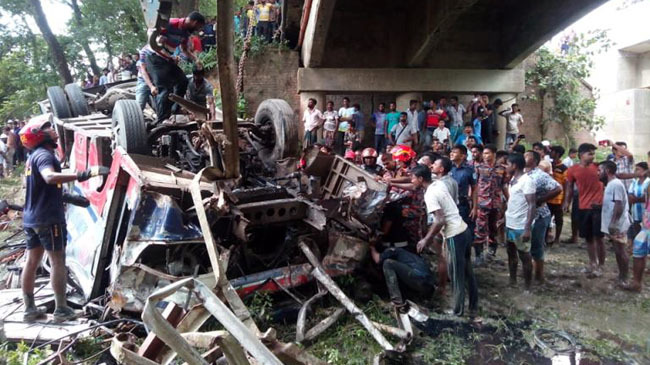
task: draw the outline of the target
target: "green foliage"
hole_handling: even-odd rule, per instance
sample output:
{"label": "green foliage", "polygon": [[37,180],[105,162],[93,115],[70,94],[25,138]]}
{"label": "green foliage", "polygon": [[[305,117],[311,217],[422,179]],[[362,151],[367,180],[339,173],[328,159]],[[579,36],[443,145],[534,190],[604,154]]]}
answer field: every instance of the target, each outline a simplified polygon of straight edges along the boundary
{"label": "green foliage", "polygon": [[[274,50],[279,51],[289,50],[288,41],[267,43],[263,38],[256,35],[252,35],[251,38],[250,47],[248,53],[248,58],[253,58],[265,52],[274,51]],[[237,36],[234,42],[234,50],[233,50],[237,63],[241,58],[243,51],[245,38]]]}
{"label": "green foliage", "polygon": [[[0,120],[11,118],[25,118],[39,111],[36,102],[46,99],[46,87],[60,84],[60,79],[55,68],[47,45],[40,34],[34,34],[23,19],[31,13],[27,2],[22,0],[3,0],[0,5],[0,9],[13,16],[11,29],[0,25]],[[56,37],[62,47],[74,78],[80,81],[84,79],[88,69],[88,61],[80,43],[82,39],[90,43],[95,51],[112,56],[116,56],[123,52],[134,53],[144,45],[146,37],[146,29],[138,0],[116,0],[112,1],[94,0],[78,1],[83,18],[80,26],[74,17],[68,23],[68,34]]]}
{"label": "green foliage", "polygon": [[[203,52],[199,53],[198,57],[202,64],[207,73],[217,67],[217,58],[216,47],[213,47]],[[179,65],[186,75],[192,74],[193,63],[182,61]]]}
{"label": "green foliage", "polygon": [[29,351],[30,347],[22,341],[16,345],[6,342],[0,346],[0,359],[3,359],[5,365],[21,365],[25,364],[30,365],[34,365],[39,363],[49,356],[52,352],[49,346],[44,349],[39,349],[33,350],[30,354],[27,362],[23,362],[25,354]]}
{"label": "green foliage", "polygon": [[593,339],[589,338],[582,341],[586,346],[587,349],[594,352],[598,357],[614,361],[617,363],[626,363],[627,357],[623,351],[620,345],[612,341],[603,338],[597,339]]}
{"label": "green foliage", "polygon": [[433,341],[428,341],[426,345],[419,351],[422,357],[423,363],[434,364],[465,364],[467,359],[472,356],[473,352],[472,344],[464,338],[462,338],[449,331],[445,330]]}
{"label": "green foliage", "polygon": [[271,312],[273,305],[273,301],[271,295],[267,292],[256,291],[253,295],[248,306],[250,312],[256,322],[262,324],[266,324],[268,325],[271,321]]}
{"label": "green foliage", "polygon": [[79,4],[84,20],[83,26],[79,27],[72,19],[68,25],[72,33],[80,37],[84,37],[94,44],[102,46],[101,50],[111,56],[116,56],[122,53],[133,53],[140,49],[146,42],[146,28],[138,0],[114,0],[110,1],[100,0],[85,0]]}
{"label": "green foliage", "polygon": [[547,47],[540,48],[535,54],[537,62],[533,68],[526,72],[526,84],[537,86],[538,95],[531,95],[530,98],[544,100],[545,95],[551,98],[554,106],[545,108],[547,117],[542,122],[541,126],[542,138],[550,128],[561,127],[566,135],[570,137],[571,132],[581,129],[596,130],[604,124],[604,117],[594,116],[598,92],[594,91],[594,97],[582,94],[583,82],[589,76],[593,66],[593,56],[608,49],[611,45],[607,35],[606,31],[598,30],[576,36],[570,43],[569,50],[566,54],[560,54],[552,51]]}
{"label": "green foliage", "polygon": [[46,86],[59,84],[60,80],[53,65],[47,45],[41,36],[32,34],[26,26],[16,25],[15,31],[10,31],[4,27],[0,27],[0,48],[1,52],[0,57],[0,120],[4,121],[9,118],[23,118],[39,111],[36,102],[45,98]]}
{"label": "green foliage", "polygon": [[70,356],[74,353],[74,358],[79,359],[85,359],[91,356],[96,354],[105,348],[106,346],[102,346],[104,340],[100,338],[92,337],[85,337],[78,340],[73,347],[69,355]]}
{"label": "green foliage", "polygon": [[[319,336],[317,340],[308,350],[317,357],[326,361],[330,364],[341,365],[346,364],[357,364],[359,365],[372,363],[374,356],[380,353],[382,349],[367,331],[352,317],[346,315],[324,333]],[[396,324],[390,313],[390,305],[385,304],[381,299],[375,296],[373,299],[360,307],[363,311],[371,320],[395,326]],[[317,313],[314,318],[322,318],[331,313]]]}
{"label": "green foliage", "polygon": [[238,115],[242,118],[246,118],[247,102],[243,95],[240,94],[238,99],[237,110]]}
{"label": "green foliage", "polygon": [[217,16],[217,1],[215,0],[200,0],[199,3],[199,10],[202,14],[208,18],[213,18]]}

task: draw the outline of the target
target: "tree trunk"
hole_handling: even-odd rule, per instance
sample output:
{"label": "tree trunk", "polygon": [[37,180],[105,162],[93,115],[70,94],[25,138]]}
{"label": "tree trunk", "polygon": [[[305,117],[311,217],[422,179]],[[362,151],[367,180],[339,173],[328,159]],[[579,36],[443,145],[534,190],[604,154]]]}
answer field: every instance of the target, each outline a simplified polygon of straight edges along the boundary
{"label": "tree trunk", "polygon": [[172,17],[182,18],[187,16],[190,12],[199,10],[199,0],[174,0],[172,10]]}
{"label": "tree trunk", "polygon": [[112,44],[107,34],[105,37],[105,45],[106,51],[108,55],[107,63],[106,68],[111,69],[112,61],[113,57],[113,53]]}
{"label": "tree trunk", "polygon": [[52,32],[50,28],[45,15],[41,6],[40,0],[28,0],[32,8],[32,14],[37,25],[48,45],[58,72],[60,77],[65,84],[73,83],[73,79],[68,66],[64,52],[62,47]]}
{"label": "tree trunk", "polygon": [[233,18],[232,14],[234,13],[233,0],[220,0],[217,10],[217,45],[217,61],[219,73],[219,79],[222,102],[223,122],[224,134],[230,143],[225,146],[225,173],[227,178],[235,178],[239,177],[239,150],[237,120],[237,95],[235,85],[235,73],[236,71],[234,59],[233,46],[234,33],[233,28]]}
{"label": "tree trunk", "polygon": [[[80,37],[78,41],[82,47],[89,61],[93,74],[97,76],[101,76],[101,71],[98,65],[94,54],[92,50],[89,45],[88,40],[84,37]],[[76,23],[81,28],[83,28],[83,23],[82,14],[78,4],[78,0],[72,0],[69,4],[73,10]]]}

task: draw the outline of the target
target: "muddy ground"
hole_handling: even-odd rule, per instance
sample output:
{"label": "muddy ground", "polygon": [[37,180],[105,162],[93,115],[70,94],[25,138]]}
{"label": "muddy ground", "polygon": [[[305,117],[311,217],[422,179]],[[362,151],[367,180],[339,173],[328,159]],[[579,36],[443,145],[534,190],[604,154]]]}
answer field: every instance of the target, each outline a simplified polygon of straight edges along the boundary
{"label": "muddy ground", "polygon": [[[475,270],[479,285],[482,324],[476,325],[444,315],[445,301],[435,297],[426,302],[433,318],[409,347],[407,354],[393,362],[404,364],[428,364],[432,363],[457,364],[589,364],[650,363],[650,288],[639,294],[622,291],[616,287],[617,270],[613,251],[609,247],[604,276],[590,280],[582,271],[588,261],[585,243],[562,244],[548,251],[546,258],[547,284],[534,286],[531,293],[524,293],[522,277],[518,287],[508,286],[507,259],[505,249],[500,246],[496,258],[485,267]],[[312,344],[305,346],[313,353],[333,364],[368,364],[381,349],[354,319],[346,317]],[[575,341],[578,351],[568,354],[555,354],[536,345],[535,334],[537,330],[566,331]],[[372,319],[395,325],[390,307],[385,298],[375,297],[363,307]],[[340,283],[353,296],[356,285],[354,277]],[[291,340],[296,327],[289,325],[281,328],[286,340]],[[567,217],[565,227],[570,227],[570,221]]]}
{"label": "muddy ground", "polygon": [[[446,301],[436,296],[424,302],[430,311],[432,319],[419,329],[419,334],[408,347],[407,353],[389,356],[387,363],[412,364],[586,364],[650,363],[650,287],[639,294],[624,292],[616,287],[616,266],[613,251],[609,249],[604,276],[590,280],[581,271],[587,264],[586,248],[580,242],[555,247],[546,254],[547,285],[535,285],[531,294],[523,293],[523,283],[515,288],[508,286],[505,248],[499,248],[496,258],[486,267],[475,270],[479,285],[482,324],[474,324],[445,315]],[[302,344],[313,354],[332,364],[369,364],[381,349],[362,326],[350,316],[345,316],[312,343]],[[273,326],[284,341],[295,340],[295,311],[278,310],[287,304],[264,294],[245,299],[261,328]],[[535,344],[535,330],[563,330],[576,340],[577,353],[561,355],[541,351]],[[374,293],[370,299],[356,301],[373,320],[396,326],[391,309],[383,293]],[[0,198],[22,204],[24,194],[19,178],[0,180]],[[337,304],[331,297],[324,300],[311,316],[310,326],[329,314]],[[352,296],[356,295],[364,280],[354,277],[337,278],[342,288]],[[7,230],[0,232],[0,240],[4,241],[11,233],[19,228],[21,222],[13,220]],[[14,347],[3,344],[0,353],[3,357],[11,355]],[[571,227],[568,218],[564,227]]]}

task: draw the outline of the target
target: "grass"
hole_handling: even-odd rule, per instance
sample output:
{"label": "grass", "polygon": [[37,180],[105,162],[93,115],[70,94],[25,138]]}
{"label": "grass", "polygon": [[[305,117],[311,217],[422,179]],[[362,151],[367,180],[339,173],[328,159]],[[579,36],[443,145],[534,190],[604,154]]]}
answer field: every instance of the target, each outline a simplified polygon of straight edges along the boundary
{"label": "grass", "polygon": [[[335,325],[331,327],[324,333],[319,336],[312,345],[307,347],[310,352],[316,356],[331,364],[338,365],[349,364],[353,365],[357,364],[359,365],[372,363],[373,357],[383,351],[379,345],[362,325],[349,315],[344,315]],[[361,307],[364,312],[371,320],[392,325],[396,324],[390,314],[390,306],[377,297],[373,299]],[[317,315],[313,317],[321,318]]]}
{"label": "grass", "polygon": [[443,331],[438,337],[427,342],[425,346],[420,348],[420,350],[415,352],[414,356],[420,357],[423,363],[432,364],[464,364],[468,358],[474,354],[473,343],[464,338],[462,338],[450,331]]}
{"label": "grass", "polygon": [[34,365],[39,363],[53,352],[48,345],[45,349],[36,349],[31,352],[26,363],[23,362],[26,353],[29,351],[30,347],[23,342],[16,344],[4,342],[0,347],[0,363],[7,365]]}
{"label": "grass", "polygon": [[597,355],[602,358],[605,358],[621,363],[628,361],[628,357],[624,353],[619,345],[610,340],[606,339],[600,339],[586,338],[581,341],[586,346]]}

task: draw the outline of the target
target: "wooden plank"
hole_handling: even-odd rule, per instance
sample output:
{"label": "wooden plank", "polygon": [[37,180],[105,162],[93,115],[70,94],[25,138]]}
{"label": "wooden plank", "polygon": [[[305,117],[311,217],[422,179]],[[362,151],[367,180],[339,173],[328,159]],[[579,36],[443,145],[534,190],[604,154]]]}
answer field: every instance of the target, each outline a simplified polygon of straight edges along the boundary
{"label": "wooden plank", "polygon": [[[66,335],[89,328],[90,324],[85,320],[70,321],[59,324],[53,323],[53,318],[50,314],[45,319],[32,323],[26,323],[22,322],[22,312],[10,316],[10,320],[4,321],[4,336],[7,342],[19,342],[23,341],[29,343],[34,343],[39,344],[58,339]],[[80,334],[79,337],[90,336],[89,330]]]}
{"label": "wooden plank", "polygon": [[[158,338],[154,332],[150,332],[145,339],[138,351],[138,355],[152,360],[156,360],[156,356],[160,353],[165,344],[160,338]],[[166,320],[175,328],[185,314],[182,308],[173,302],[169,302],[162,313],[163,318]]]}

